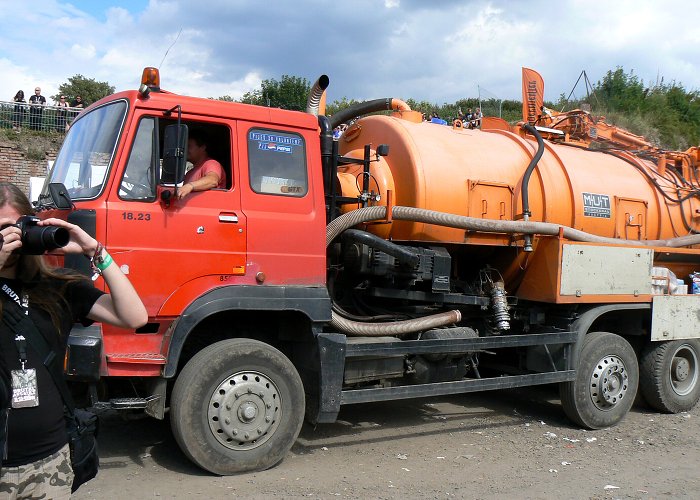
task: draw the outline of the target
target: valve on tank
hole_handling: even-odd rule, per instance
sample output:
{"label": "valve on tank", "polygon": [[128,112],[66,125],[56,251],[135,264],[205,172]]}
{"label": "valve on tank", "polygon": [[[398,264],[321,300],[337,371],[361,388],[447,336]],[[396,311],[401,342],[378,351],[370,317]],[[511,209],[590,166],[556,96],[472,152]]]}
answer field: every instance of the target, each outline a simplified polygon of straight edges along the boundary
{"label": "valve on tank", "polygon": [[[503,280],[499,273],[495,269],[487,268],[480,271],[480,278],[483,291],[489,295],[491,299],[492,321],[493,333],[497,334],[510,329],[510,319],[508,302]],[[495,279],[493,275],[498,275]]]}

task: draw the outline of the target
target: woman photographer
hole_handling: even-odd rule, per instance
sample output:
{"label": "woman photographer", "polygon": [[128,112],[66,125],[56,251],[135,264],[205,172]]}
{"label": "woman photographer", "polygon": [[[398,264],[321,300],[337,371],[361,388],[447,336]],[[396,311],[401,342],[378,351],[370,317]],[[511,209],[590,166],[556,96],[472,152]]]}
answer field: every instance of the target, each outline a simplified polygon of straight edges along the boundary
{"label": "woman photographer", "polygon": [[[73,323],[77,321],[87,325],[93,321],[104,322],[126,328],[138,328],[147,322],[147,312],[129,281],[102,246],[79,227],[59,219],[49,219],[38,222],[38,226],[55,226],[65,228],[70,236],[68,244],[62,249],[62,253],[81,253],[91,259],[109,287],[109,295],[96,289],[88,278],[73,272],[49,268],[41,255],[22,254],[22,231],[14,225],[20,216],[32,214],[32,208],[26,196],[13,184],[0,181],[0,233],[2,240],[0,251],[0,293],[2,309],[21,307],[55,352],[61,355],[65,352],[67,338]],[[5,320],[0,325],[0,355],[13,374],[13,398],[8,427],[8,452],[0,473],[0,497],[23,498],[70,498],[73,477],[61,396],[49,372],[29,342],[14,333]]]}

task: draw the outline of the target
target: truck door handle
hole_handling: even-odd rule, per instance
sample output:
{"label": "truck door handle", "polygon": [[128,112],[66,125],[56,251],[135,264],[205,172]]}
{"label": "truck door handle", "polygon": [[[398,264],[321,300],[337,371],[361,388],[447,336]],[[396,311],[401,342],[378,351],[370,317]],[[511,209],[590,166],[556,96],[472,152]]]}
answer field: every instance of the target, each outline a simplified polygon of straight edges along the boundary
{"label": "truck door handle", "polygon": [[219,222],[228,223],[238,223],[238,216],[234,213],[220,213],[219,216]]}

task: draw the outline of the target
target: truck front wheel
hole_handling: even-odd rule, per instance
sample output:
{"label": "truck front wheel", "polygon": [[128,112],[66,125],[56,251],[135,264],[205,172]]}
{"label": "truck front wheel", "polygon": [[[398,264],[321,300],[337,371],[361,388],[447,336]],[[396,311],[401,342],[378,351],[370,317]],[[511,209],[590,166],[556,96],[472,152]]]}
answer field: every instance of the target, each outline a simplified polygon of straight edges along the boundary
{"label": "truck front wheel", "polygon": [[642,354],[640,364],[640,389],[646,401],[655,409],[666,412],[675,413],[692,409],[700,398],[700,378],[699,373],[700,341],[693,339],[651,343]]}
{"label": "truck front wheel", "polygon": [[281,352],[266,343],[248,339],[229,339],[212,344],[195,355],[186,365],[178,377],[172,392],[170,408],[171,427],[176,440],[183,451],[194,463],[215,474],[226,475],[240,472],[263,470],[273,466],[282,460],[296,440],[302,426],[305,406],[303,385],[295,367]]}
{"label": "truck front wheel", "polygon": [[639,368],[634,350],[625,339],[615,334],[604,332],[590,332],[583,338],[575,381],[561,383],[560,390],[562,405],[567,416],[577,424],[592,429],[599,429],[614,425],[623,419],[630,409],[634,401],[639,381]]}

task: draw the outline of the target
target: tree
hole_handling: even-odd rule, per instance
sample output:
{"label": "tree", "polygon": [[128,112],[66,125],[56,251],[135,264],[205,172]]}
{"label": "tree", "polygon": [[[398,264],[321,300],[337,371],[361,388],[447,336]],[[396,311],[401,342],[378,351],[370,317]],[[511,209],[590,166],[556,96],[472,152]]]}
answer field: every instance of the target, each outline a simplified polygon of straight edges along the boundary
{"label": "tree", "polygon": [[284,109],[302,111],[306,109],[306,105],[311,86],[310,82],[304,78],[287,75],[283,75],[280,81],[273,79],[267,79],[262,81],[260,89],[248,92],[243,95],[239,102],[270,107],[275,107]]}
{"label": "tree", "polygon": [[115,92],[115,87],[106,82],[99,82],[94,79],[85,77],[79,73],[67,79],[69,80],[65,83],[59,85],[59,93],[51,97],[58,102],[60,95],[65,95],[70,102],[79,94],[82,98],[84,104],[87,105],[92,103]]}

